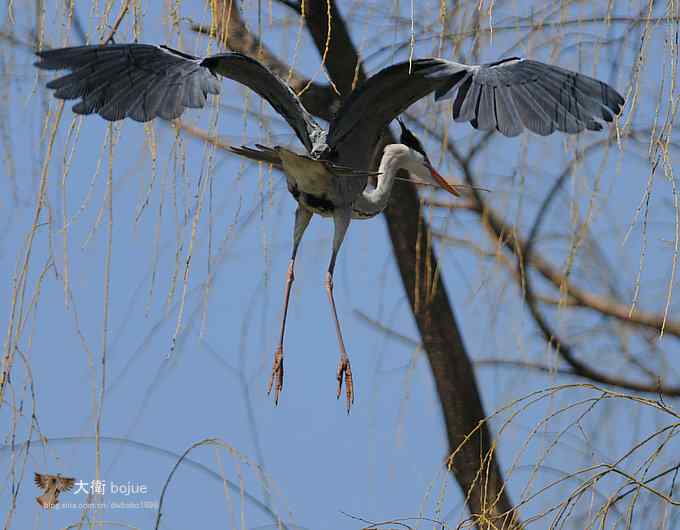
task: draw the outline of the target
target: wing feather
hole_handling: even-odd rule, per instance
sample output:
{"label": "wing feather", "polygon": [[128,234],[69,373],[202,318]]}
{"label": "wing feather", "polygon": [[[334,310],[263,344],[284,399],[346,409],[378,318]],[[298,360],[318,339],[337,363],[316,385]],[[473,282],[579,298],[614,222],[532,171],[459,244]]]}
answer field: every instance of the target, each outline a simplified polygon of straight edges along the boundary
{"label": "wing feather", "polygon": [[183,107],[181,103],[183,98],[183,84],[181,78],[176,77],[170,81],[162,101],[158,110],[158,115],[162,118],[168,120],[174,119],[180,116],[183,110]]}
{"label": "wing feather", "polygon": [[75,479],[74,478],[66,477],[58,477],[59,484],[58,485],[58,489],[61,491],[68,491],[72,489],[75,483]]}
{"label": "wing feather", "polygon": [[46,476],[36,472],[34,474],[34,481],[37,487],[44,489],[47,487],[48,483],[47,478]]}
{"label": "wing feather", "polygon": [[206,102],[206,95],[203,90],[199,81],[193,77],[186,81],[183,103],[186,108],[202,108]]}
{"label": "wing feather", "polygon": [[603,91],[603,98],[599,97],[600,89],[593,90],[594,86],[590,83],[583,83],[581,79],[586,77],[579,74],[572,75],[571,77],[563,75],[560,71],[552,69],[546,69],[542,72],[531,63],[527,67],[540,73],[541,83],[550,87],[552,92],[562,94],[563,98],[572,98],[580,103],[591,116],[596,117],[608,122],[612,122],[614,111],[618,106],[612,103],[610,108],[602,102],[606,100],[609,101],[608,90]]}
{"label": "wing feather", "polygon": [[110,88],[111,97],[105,99],[105,102],[97,112],[108,121],[115,121],[123,119],[131,114],[131,110],[136,100],[142,97],[145,92],[154,81],[154,78],[142,71],[136,71],[129,74],[116,83]]}
{"label": "wing feather", "polygon": [[511,93],[504,87],[496,87],[494,90],[494,100],[498,129],[503,135],[511,137],[517,136],[522,132],[523,126],[523,121],[516,106]]}
{"label": "wing feather", "polygon": [[[472,76],[469,78],[467,90],[463,91],[465,87],[461,87],[454,103],[453,112],[454,120],[458,122],[471,121],[475,119],[483,85],[474,81]],[[456,115],[456,109],[458,112]]]}
{"label": "wing feather", "polygon": [[554,126],[553,122],[538,103],[531,93],[527,91],[525,87],[521,85],[508,87],[516,104],[517,109],[523,126],[535,133],[544,136],[552,134],[554,130]]}
{"label": "wing feather", "polygon": [[70,73],[49,82],[46,87],[55,90],[55,97],[67,100],[81,98],[73,107],[74,112],[81,114],[97,113],[107,120],[114,121],[129,117],[137,121],[147,122],[157,117],[172,119],[180,117],[185,108],[202,108],[206,103],[208,94],[219,94],[220,86],[217,75],[222,75],[245,85],[267,100],[287,121],[310,153],[324,138],[323,132],[290,88],[258,61],[238,53],[226,53],[200,58],[163,46],[143,44],[113,44],[81,46],[40,51],[35,66],[50,70],[68,69]]}
{"label": "wing feather", "polygon": [[102,62],[94,69],[90,64],[79,68],[70,74],[53,80],[47,83],[46,87],[55,90],[55,97],[68,100],[81,97],[107,82],[109,78],[118,74],[125,66],[120,63],[115,57]]}
{"label": "wing feather", "polygon": [[480,96],[477,102],[475,118],[471,122],[474,128],[487,131],[494,129],[497,125],[494,107],[494,95],[493,93],[494,87],[490,85],[482,85]]}
{"label": "wing feather", "polygon": [[[473,78],[472,75],[468,75],[462,82],[457,92],[456,97],[453,103],[452,108],[452,116],[455,121],[469,121],[464,119],[460,119],[462,111],[462,106],[465,102],[467,95],[473,82]],[[472,113],[470,119],[475,116]]]}
{"label": "wing feather", "polygon": [[146,90],[141,91],[139,98],[131,106],[128,113],[129,117],[138,122],[145,122],[149,121],[158,115],[158,110],[163,100],[165,92],[165,88],[162,83],[155,82],[155,78],[150,77],[150,84]]}
{"label": "wing feather", "polygon": [[579,132],[583,129],[573,115],[566,111],[566,109],[553,98],[548,91],[535,89],[529,91],[535,101],[543,111],[550,121],[555,130],[572,134]]}

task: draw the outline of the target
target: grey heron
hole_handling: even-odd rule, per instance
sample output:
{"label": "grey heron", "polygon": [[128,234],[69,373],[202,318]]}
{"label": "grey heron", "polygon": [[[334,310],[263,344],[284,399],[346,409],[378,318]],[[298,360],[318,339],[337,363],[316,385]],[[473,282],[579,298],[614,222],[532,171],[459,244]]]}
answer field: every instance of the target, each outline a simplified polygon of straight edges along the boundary
{"label": "grey heron", "polygon": [[[283,147],[234,147],[231,151],[248,158],[269,163],[285,172],[289,190],[298,203],[295,218],[292,253],[287,273],[280,335],[268,388],[277,403],[283,386],[283,338],[297,250],[303,234],[314,213],[334,218],[334,232],[331,259],[324,279],[341,352],[337,373],[339,399],[344,382],[348,413],[354,398],[352,374],[333,297],[333,273],[337,255],[352,218],[371,218],[386,208],[396,171],[402,168],[455,194],[456,190],[435,171],[416,137],[402,124],[401,142],[384,147],[377,175],[370,170],[375,149],[384,129],[410,105],[433,92],[436,101],[453,97],[452,116],[457,123],[467,121],[478,130],[497,130],[505,136],[516,136],[526,129],[542,136],[558,131],[572,134],[587,130],[600,130],[620,112],[625,100],[615,89],[596,79],[552,65],[517,57],[479,65],[469,65],[438,58],[423,58],[391,65],[373,75],[346,97],[327,130],[320,126],[305,108],[293,90],[257,60],[233,51],[200,58],[166,47],[137,43],[79,46],[38,52],[37,67],[51,70],[70,69],[70,73],[46,84],[60,100],[79,99],[72,110],[79,114],[98,114],[110,122],[128,117],[142,123],[158,117],[169,120],[179,117],[186,108],[202,108],[208,94],[220,93],[219,75],[243,84],[262,96],[288,123],[306,150],[303,155]],[[369,176],[378,175],[376,188],[368,185]]]}

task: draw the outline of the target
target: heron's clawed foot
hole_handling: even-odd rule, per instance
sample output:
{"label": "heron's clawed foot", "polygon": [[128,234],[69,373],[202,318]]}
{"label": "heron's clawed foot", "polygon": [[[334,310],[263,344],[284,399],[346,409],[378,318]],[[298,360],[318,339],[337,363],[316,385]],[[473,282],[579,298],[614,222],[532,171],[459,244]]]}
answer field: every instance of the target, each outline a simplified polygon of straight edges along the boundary
{"label": "heron's clawed foot", "polygon": [[339,399],[341,394],[343,382],[344,380],[346,394],[347,406],[347,412],[349,413],[351,406],[354,401],[353,380],[349,358],[346,355],[341,357],[338,367],[337,374],[338,387],[337,398]]}
{"label": "heron's clawed foot", "polygon": [[272,388],[274,388],[274,395],[275,405],[277,405],[283,385],[284,372],[283,361],[283,349],[280,345],[275,352],[271,376],[267,390],[268,394],[271,394]]}

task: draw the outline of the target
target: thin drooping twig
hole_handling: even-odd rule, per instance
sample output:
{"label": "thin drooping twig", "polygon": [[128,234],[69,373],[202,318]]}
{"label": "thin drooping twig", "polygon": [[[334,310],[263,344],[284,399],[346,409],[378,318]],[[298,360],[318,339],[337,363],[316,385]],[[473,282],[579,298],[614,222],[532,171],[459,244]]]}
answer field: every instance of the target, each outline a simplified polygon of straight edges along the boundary
{"label": "thin drooping twig", "polygon": [[125,4],[123,5],[112,26],[109,33],[102,39],[104,43],[114,42],[115,33],[116,34],[123,20],[129,9],[130,5],[130,0],[126,0]]}
{"label": "thin drooping twig", "polygon": [[[228,444],[218,438],[207,438],[194,443],[185,450],[178,458],[170,472],[164,484],[160,494],[154,530],[158,530],[162,514],[162,510],[166,493],[172,479],[179,466],[187,459],[188,454],[197,448],[204,446],[212,446],[224,448],[236,457],[240,457],[237,451]],[[268,513],[274,518],[278,528],[282,530],[287,530],[288,526],[267,506],[255,499],[257,506]],[[260,480],[267,480],[260,469],[246,461],[246,463],[256,468],[255,470],[260,476]],[[239,494],[243,496],[244,492],[242,485],[238,489]],[[224,477],[220,476],[220,479],[231,485]],[[248,495],[248,499],[253,503],[254,497]]]}
{"label": "thin drooping twig", "polygon": [[7,334],[4,345],[4,352],[2,366],[2,371],[0,375],[0,407],[4,402],[4,395],[5,387],[9,383],[11,370],[13,364],[15,350],[25,322],[23,312],[30,260],[35,236],[40,225],[41,214],[45,204],[48,179],[48,170],[56,137],[64,106],[64,101],[58,103],[41,173],[39,189],[31,229],[27,236],[21,268],[17,272],[17,278],[14,283],[11,300],[11,310],[7,328]]}

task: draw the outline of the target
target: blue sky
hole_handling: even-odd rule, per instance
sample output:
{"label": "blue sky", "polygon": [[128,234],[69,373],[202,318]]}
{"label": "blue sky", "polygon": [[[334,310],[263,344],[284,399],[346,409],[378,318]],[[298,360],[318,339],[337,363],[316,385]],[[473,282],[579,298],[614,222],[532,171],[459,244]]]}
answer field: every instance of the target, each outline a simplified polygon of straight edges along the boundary
{"label": "blue sky", "polygon": [[[5,444],[40,438],[30,427],[32,406],[45,442],[33,444],[27,456],[4,447],[0,467],[5,470],[0,513],[9,513],[13,472],[24,475],[10,527],[62,528],[79,520],[81,509],[40,510],[34,500],[33,471],[60,473],[88,482],[95,479],[94,412],[102,379],[101,356],[106,343],[106,389],[101,417],[102,449],[100,478],[108,483],[146,485],[149,494],[129,497],[156,502],[178,455],[200,439],[219,438],[219,447],[199,447],[188,456],[197,463],[179,467],[166,493],[161,528],[213,527],[254,528],[273,523],[271,516],[244,497],[245,490],[285,520],[312,529],[361,528],[343,512],[374,520],[422,516],[456,523],[465,517],[461,493],[441,465],[448,452],[438,402],[425,356],[416,348],[386,337],[358,316],[358,311],[417,341],[417,334],[381,218],[352,223],[335,271],[336,298],[355,378],[356,402],[349,417],[334,393],[338,351],[323,280],[330,253],[332,223],[315,217],[300,248],[285,343],[287,379],[278,408],[265,391],[277,336],[295,205],[280,175],[221,153],[163,123],[109,125],[97,117],[76,118],[67,105],[56,130],[53,154],[46,167],[47,197],[31,246],[19,344],[27,362],[15,360],[7,405],[0,409]],[[672,179],[656,176],[644,233],[644,209],[635,217],[650,175],[645,150],[627,140],[607,154],[588,157],[569,180],[566,191],[553,206],[540,248],[561,268],[567,263],[576,219],[593,212],[590,227],[627,302],[632,300],[643,247],[640,306],[663,312],[672,268],[674,233]],[[42,170],[58,104],[43,86],[53,74],[37,74],[31,54],[2,43],[4,131],[11,133],[0,175],[0,300],[11,301],[32,224]],[[473,359],[505,358],[562,367],[538,336],[500,260],[482,258],[465,248],[439,245],[445,281]],[[477,168],[493,202],[520,231],[527,231],[545,194],[575,151],[596,140],[593,134],[570,140],[522,135],[514,140],[497,137]],[[537,485],[575,466],[611,459],[666,417],[614,400],[604,403],[558,443],[540,469]],[[482,61],[519,53],[600,75],[626,93],[640,36],[629,32],[615,77],[606,77],[615,54],[587,44],[621,36],[625,27],[613,25],[607,34],[600,25],[564,31],[564,53],[551,55],[549,31],[515,49],[516,34],[501,32],[482,44]],[[186,121],[215,130],[229,143],[297,143],[294,137],[264,103],[243,88],[225,80],[220,113],[188,111]],[[355,12],[342,2],[341,9],[351,12],[355,40],[362,44],[369,72],[407,56],[408,49],[392,56],[389,46],[408,43],[408,27],[384,16],[410,7],[362,3]],[[627,374],[618,342],[597,328],[598,318],[550,308],[557,327],[598,367]],[[535,390],[574,379],[481,365],[476,372],[487,412]],[[559,393],[515,420],[501,436],[498,457],[506,470],[538,420],[590,393],[584,388]],[[203,54],[207,45],[180,22],[181,43],[160,6],[141,8],[142,42],[163,42]],[[526,445],[508,487],[516,500],[554,434],[569,423],[569,416],[547,423]],[[672,380],[677,379],[674,338],[648,342],[633,335],[626,346]],[[431,212],[436,229],[492,249],[472,214]],[[652,54],[644,70],[643,93],[655,95],[670,53],[664,42],[671,33],[662,25],[650,29],[659,56]],[[429,100],[417,108],[461,146],[471,145],[480,135],[466,124],[454,124]],[[282,10],[262,17],[267,43],[288,60],[297,52],[281,24]],[[96,519],[152,528],[156,510],[109,507]],[[602,293],[584,245],[578,249],[573,278]],[[48,42],[58,45],[65,20],[60,4],[46,7]],[[310,75],[319,69],[319,58],[304,34],[296,55],[299,68]],[[444,173],[455,177],[455,164],[439,153],[438,141],[425,136],[426,146]],[[496,23],[530,14],[530,5],[496,9]],[[202,3],[183,2],[181,15],[199,21],[209,20]],[[641,102],[632,124],[649,126],[655,99]],[[14,5],[17,31],[25,31],[33,19]],[[12,304],[0,304],[0,330],[9,328]],[[113,186],[110,261],[107,189],[109,175]],[[526,511],[558,500],[561,490],[544,495]],[[600,15],[604,8],[581,6],[569,15]],[[90,33],[99,19],[78,5]],[[433,42],[425,39],[416,47],[419,56],[433,53]],[[130,17],[122,25],[118,41],[132,38]],[[256,26],[257,4],[246,5],[246,17]],[[85,502],[81,494],[66,493],[61,502]],[[242,112],[264,110],[268,123]],[[215,473],[225,475],[237,489],[229,491]],[[107,491],[106,503],[129,500]],[[185,264],[191,247],[191,266],[185,283]],[[108,310],[103,284],[109,270]],[[375,27],[389,30],[372,40]],[[111,129],[116,139],[109,157]]]}

